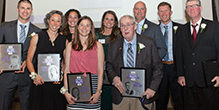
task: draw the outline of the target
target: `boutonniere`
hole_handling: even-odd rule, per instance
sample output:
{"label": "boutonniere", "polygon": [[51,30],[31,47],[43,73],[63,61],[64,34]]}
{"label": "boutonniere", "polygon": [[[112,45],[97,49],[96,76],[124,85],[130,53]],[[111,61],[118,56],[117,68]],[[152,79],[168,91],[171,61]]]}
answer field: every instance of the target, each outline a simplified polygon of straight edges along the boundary
{"label": "boutonniere", "polygon": [[201,32],[202,34],[202,32],[205,28],[207,25],[208,24],[202,23],[200,28],[201,28],[200,34]]}
{"label": "boutonniere", "polygon": [[139,54],[141,49],[145,48],[145,45],[141,43],[138,43],[138,54]]}
{"label": "boutonniere", "polygon": [[147,26],[149,25],[145,24],[142,26],[142,30],[144,33],[145,29],[147,29],[149,27]]}
{"label": "boutonniere", "polygon": [[31,38],[35,35],[37,34],[34,32],[27,37],[31,37]]}
{"label": "boutonniere", "polygon": [[178,26],[174,26],[173,28],[174,30],[174,32],[175,34],[178,28]]}

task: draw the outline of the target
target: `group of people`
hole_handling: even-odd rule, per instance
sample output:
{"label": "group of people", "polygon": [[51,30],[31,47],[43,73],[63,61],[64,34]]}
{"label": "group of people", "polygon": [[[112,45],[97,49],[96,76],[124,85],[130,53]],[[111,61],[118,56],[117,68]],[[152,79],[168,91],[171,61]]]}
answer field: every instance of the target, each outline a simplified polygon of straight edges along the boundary
{"label": "group of people", "polygon": [[[20,0],[17,5],[18,19],[13,21],[3,23],[0,29],[0,43],[23,43],[22,56],[22,64],[19,71],[8,71],[0,70],[0,110],[11,110],[15,93],[17,90],[20,101],[21,110],[56,110],[101,109],[101,95],[109,95],[112,100],[112,110],[167,110],[167,106],[170,92],[173,101],[175,110],[217,110],[219,105],[217,103],[219,100],[219,75],[217,66],[215,75],[211,81],[213,85],[206,85],[206,81],[202,62],[209,61],[219,62],[219,23],[204,19],[201,15],[202,8],[200,0],[187,0],[185,10],[190,18],[189,22],[183,25],[172,21],[171,18],[172,13],[171,6],[168,2],[161,2],[157,7],[160,20],[160,24],[158,25],[146,19],[147,8],[145,3],[141,1],[135,3],[133,9],[134,17],[130,15],[124,15],[118,20],[115,12],[110,10],[104,12],[101,21],[101,26],[98,32],[95,29],[92,19],[87,16],[81,16],[80,12],[75,9],[71,9],[66,12],[64,16],[61,11],[53,10],[45,15],[44,22],[47,28],[46,30],[42,30],[31,23],[30,19],[33,9],[32,3],[28,0]],[[121,80],[121,67],[142,68],[146,69],[146,79],[145,91],[142,95],[145,99],[133,97],[125,97],[121,95],[125,92],[125,88]],[[61,65],[62,69],[61,77],[59,82],[44,82],[41,76],[37,75],[37,55],[40,53],[59,53],[61,56]],[[82,71],[86,77],[86,72],[91,72],[91,77],[93,94],[90,98],[89,103],[76,103],[77,99],[68,92],[67,74],[81,73]],[[103,78],[106,75],[110,84],[111,94],[104,94]],[[61,88],[65,91],[60,93]],[[33,31],[36,35],[32,36]],[[36,76],[31,78],[28,76]]]}

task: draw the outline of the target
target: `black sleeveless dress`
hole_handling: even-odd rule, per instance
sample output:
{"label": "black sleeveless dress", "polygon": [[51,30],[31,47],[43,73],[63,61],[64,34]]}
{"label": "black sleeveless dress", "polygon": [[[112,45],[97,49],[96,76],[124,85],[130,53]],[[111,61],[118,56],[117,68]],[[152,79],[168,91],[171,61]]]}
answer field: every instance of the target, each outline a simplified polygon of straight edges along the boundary
{"label": "black sleeveless dress", "polygon": [[[60,83],[62,84],[53,84],[53,82],[44,82],[44,84],[42,85],[37,86],[34,84],[32,84],[30,91],[30,95],[29,99],[30,101],[29,106],[29,110],[66,110],[66,101],[65,96],[60,93],[59,91],[62,86],[63,86],[63,82]],[[65,48],[66,37],[63,36],[59,34],[55,40],[53,46],[49,38],[47,31],[42,31],[38,33],[38,41],[36,50],[34,56],[33,60],[33,64],[36,72],[37,68],[37,62],[36,64],[37,55],[40,53],[60,53],[63,59],[63,52]]]}

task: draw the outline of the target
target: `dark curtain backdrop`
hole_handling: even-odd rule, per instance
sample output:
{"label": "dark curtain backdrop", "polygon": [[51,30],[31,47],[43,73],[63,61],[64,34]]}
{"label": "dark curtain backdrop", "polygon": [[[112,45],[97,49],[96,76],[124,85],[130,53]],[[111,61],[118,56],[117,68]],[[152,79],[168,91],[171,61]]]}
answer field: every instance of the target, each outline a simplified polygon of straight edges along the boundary
{"label": "dark curtain backdrop", "polygon": [[5,0],[0,0],[0,26],[3,21],[4,23],[4,19],[5,15],[4,17],[5,13]]}
{"label": "dark curtain backdrop", "polygon": [[213,16],[213,20],[215,21],[219,21],[219,0],[212,0],[212,4]]}

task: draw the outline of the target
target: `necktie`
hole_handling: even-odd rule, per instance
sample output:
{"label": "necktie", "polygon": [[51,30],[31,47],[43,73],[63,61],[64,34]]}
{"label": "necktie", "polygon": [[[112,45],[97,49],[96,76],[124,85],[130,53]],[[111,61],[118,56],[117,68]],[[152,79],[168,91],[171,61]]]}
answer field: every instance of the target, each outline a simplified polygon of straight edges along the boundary
{"label": "necktie", "polygon": [[[168,49],[168,26],[164,26],[165,30],[164,36],[165,38],[165,42]],[[169,54],[168,50],[167,53],[164,58],[165,61],[168,61],[169,57],[168,53]]]}
{"label": "necktie", "polygon": [[20,27],[21,27],[19,41],[20,43],[24,43],[25,41],[25,31],[26,25],[22,25],[21,23]]}
{"label": "necktie", "polygon": [[137,28],[136,32],[139,34],[141,34],[141,26],[138,22],[137,24]]}
{"label": "necktie", "polygon": [[128,43],[127,57],[127,67],[134,67],[134,54],[132,50],[132,44],[130,43]]}
{"label": "necktie", "polygon": [[198,24],[194,25],[192,25],[193,29],[192,40],[193,38],[193,43],[194,43],[197,35],[196,28],[196,27]]}

